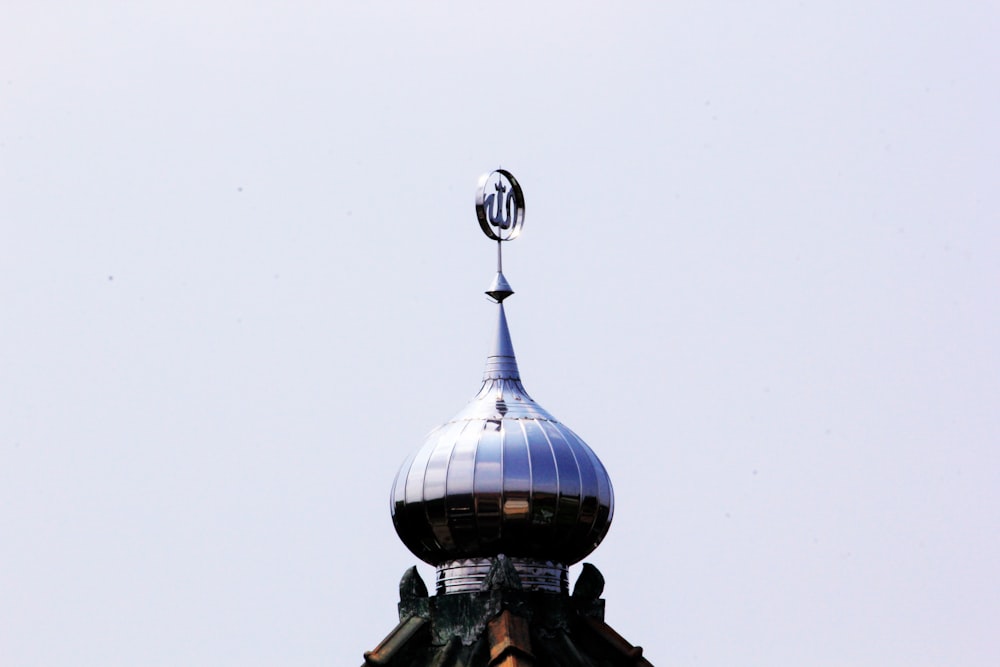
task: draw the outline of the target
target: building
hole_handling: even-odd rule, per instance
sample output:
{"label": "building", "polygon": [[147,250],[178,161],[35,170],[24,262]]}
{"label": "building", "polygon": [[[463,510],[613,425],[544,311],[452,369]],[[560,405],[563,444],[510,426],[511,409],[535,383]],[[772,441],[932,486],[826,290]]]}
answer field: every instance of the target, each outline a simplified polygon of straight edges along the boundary
{"label": "building", "polygon": [[497,170],[480,179],[475,210],[484,233],[498,243],[498,267],[487,294],[497,303],[496,335],[487,359],[481,390],[462,411],[429,434],[422,445],[403,463],[392,488],[391,503],[392,521],[401,540],[418,558],[436,567],[435,595],[431,596],[414,566],[400,580],[399,623],[375,649],[364,654],[366,666],[404,667],[587,666],[649,665],[641,650],[627,642],[604,621],[603,576],[594,566],[585,563],[570,595],[567,566],[581,561],[599,545],[609,529],[614,509],[611,480],[596,454],[579,437],[540,406],[524,391],[502,302],[513,293],[502,271],[501,244],[518,237],[524,217],[524,198],[519,184],[508,171]]}

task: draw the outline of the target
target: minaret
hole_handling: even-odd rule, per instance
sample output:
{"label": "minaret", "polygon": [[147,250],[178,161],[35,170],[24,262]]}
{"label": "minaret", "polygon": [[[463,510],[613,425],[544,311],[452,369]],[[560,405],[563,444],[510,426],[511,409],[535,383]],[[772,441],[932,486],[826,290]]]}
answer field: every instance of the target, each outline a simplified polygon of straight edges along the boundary
{"label": "minaret", "polygon": [[514,293],[502,271],[502,244],[517,238],[523,225],[525,208],[521,186],[509,171],[498,169],[479,179],[475,208],[482,231],[497,244],[497,272],[486,294],[496,302],[497,323],[480,390],[463,410],[433,431],[399,469],[391,493],[391,516],[400,539],[418,558],[436,567],[436,595],[431,597],[414,567],[406,572],[400,584],[400,623],[376,649],[365,654],[365,665],[463,667],[495,665],[648,665],[640,648],[634,647],[604,623],[603,576],[587,563],[570,596],[567,567],[582,560],[598,546],[610,528],[614,503],[610,478],[598,457],[581,438],[530,398],[522,385],[503,302]]}

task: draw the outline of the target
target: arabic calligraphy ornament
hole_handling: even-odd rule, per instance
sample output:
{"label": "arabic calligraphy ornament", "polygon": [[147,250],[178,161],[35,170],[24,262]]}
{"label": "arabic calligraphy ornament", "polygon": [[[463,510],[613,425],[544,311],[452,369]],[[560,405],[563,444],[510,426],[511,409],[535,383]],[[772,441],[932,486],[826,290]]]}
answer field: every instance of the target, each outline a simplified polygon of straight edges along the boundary
{"label": "arabic calligraphy ornament", "polygon": [[519,234],[524,221],[525,205],[523,193],[517,180],[508,170],[498,169],[482,176],[479,180],[476,196],[476,212],[481,229],[491,239],[499,242],[514,240]]}

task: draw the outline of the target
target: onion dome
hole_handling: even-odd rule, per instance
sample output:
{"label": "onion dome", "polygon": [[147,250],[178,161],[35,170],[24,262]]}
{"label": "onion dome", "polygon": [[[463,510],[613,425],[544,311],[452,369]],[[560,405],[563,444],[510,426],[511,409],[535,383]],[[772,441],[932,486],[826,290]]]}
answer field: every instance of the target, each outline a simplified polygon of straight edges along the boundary
{"label": "onion dome", "polygon": [[[481,179],[477,208],[481,222],[495,223],[502,214],[503,192],[509,187],[516,196],[506,198],[508,227],[492,223],[490,236],[498,241],[498,272],[487,294],[497,302],[496,335],[487,360],[481,389],[464,409],[429,434],[422,445],[401,465],[391,492],[391,509],[394,525],[401,540],[420,559],[437,567],[438,593],[479,590],[495,558],[502,554],[514,564],[524,588],[560,592],[566,591],[566,567],[583,559],[598,546],[610,527],[613,511],[613,493],[610,479],[600,460],[582,439],[533,400],[522,385],[502,301],[513,293],[501,270],[499,243],[514,238],[523,219],[523,195],[510,173],[499,170]],[[486,181],[495,177],[497,202],[489,212],[492,197],[483,197]]]}

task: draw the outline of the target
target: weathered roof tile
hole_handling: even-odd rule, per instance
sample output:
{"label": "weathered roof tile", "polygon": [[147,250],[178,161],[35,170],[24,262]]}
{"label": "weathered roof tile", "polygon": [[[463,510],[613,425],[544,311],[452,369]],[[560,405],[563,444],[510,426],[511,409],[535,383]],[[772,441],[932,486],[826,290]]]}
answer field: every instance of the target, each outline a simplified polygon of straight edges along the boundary
{"label": "weathered roof tile", "polygon": [[389,664],[400,650],[413,640],[428,623],[428,619],[417,616],[410,616],[399,623],[375,649],[364,654],[365,664],[382,666]]}
{"label": "weathered roof tile", "polygon": [[583,617],[583,623],[593,631],[593,635],[601,639],[610,648],[630,662],[642,665],[650,664],[642,656],[642,648],[631,644],[602,620],[590,617]]}
{"label": "weathered roof tile", "polygon": [[490,643],[490,666],[519,667],[532,664],[533,660],[528,622],[524,618],[514,615],[509,610],[505,610],[488,623],[487,627]]}

